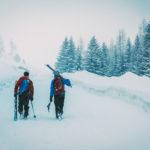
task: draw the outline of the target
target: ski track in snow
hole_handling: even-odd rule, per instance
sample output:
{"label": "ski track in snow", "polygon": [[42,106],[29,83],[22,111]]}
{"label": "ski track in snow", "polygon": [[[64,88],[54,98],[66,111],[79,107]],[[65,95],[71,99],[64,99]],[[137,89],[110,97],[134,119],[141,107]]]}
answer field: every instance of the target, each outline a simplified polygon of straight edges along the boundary
{"label": "ski track in snow", "polygon": [[110,97],[114,99],[117,99],[122,100],[130,104],[137,106],[141,108],[146,112],[150,112],[150,102],[147,101],[148,98],[150,101],[150,97],[149,96],[144,94],[141,91],[141,93],[134,91],[123,88],[109,87],[100,87],[99,89],[97,88],[92,87],[86,83],[80,81],[74,80],[72,80],[75,86],[79,86],[83,88],[84,90],[88,90],[87,91],[97,95],[102,96]]}

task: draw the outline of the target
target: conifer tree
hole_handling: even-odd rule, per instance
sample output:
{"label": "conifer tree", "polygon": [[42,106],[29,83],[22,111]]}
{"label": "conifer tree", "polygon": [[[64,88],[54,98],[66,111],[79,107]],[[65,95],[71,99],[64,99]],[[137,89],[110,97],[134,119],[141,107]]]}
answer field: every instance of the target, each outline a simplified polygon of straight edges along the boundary
{"label": "conifer tree", "polygon": [[82,52],[82,48],[79,46],[76,51],[76,70],[79,71],[83,70],[83,63]]}
{"label": "conifer tree", "polygon": [[108,73],[108,68],[109,64],[108,59],[108,49],[105,43],[102,44],[101,53],[99,54],[101,54],[99,58],[100,58],[100,61],[102,64],[101,68],[100,68],[102,75],[106,75],[107,77]]}
{"label": "conifer tree", "polygon": [[69,42],[69,46],[67,56],[68,54],[67,61],[67,72],[74,72],[76,69],[76,55],[75,57],[76,53],[76,48],[74,42],[72,38],[70,38]]}
{"label": "conifer tree", "polygon": [[142,47],[139,36],[137,35],[135,39],[135,40],[133,48],[133,53],[132,58],[133,56],[132,60],[133,58],[132,65],[132,71],[138,75],[141,75],[141,70],[142,56]]}
{"label": "conifer tree", "polygon": [[130,39],[128,38],[126,47],[124,57],[124,67],[125,71],[131,71],[132,65],[132,47]]}
{"label": "conifer tree", "polygon": [[99,62],[100,49],[96,39],[95,37],[92,37],[89,43],[88,48],[86,55],[85,62],[85,67],[87,71],[94,73],[100,73],[96,70],[100,67],[101,67],[100,63]]}
{"label": "conifer tree", "polygon": [[145,33],[143,39],[143,51],[142,56],[141,71],[142,75],[145,75],[150,76],[150,23],[148,24],[147,25],[145,29]]}
{"label": "conifer tree", "polygon": [[62,45],[58,56],[57,61],[55,65],[56,66],[56,70],[58,70],[62,73],[65,72],[67,72],[67,62],[68,58],[69,44],[68,38],[66,37]]}
{"label": "conifer tree", "polygon": [[119,34],[117,38],[116,46],[116,50],[115,54],[116,52],[115,56],[116,58],[115,57],[116,61],[115,73],[118,77],[119,76],[125,73],[124,59],[125,47],[126,41],[125,34],[123,30],[121,30],[120,29]]}

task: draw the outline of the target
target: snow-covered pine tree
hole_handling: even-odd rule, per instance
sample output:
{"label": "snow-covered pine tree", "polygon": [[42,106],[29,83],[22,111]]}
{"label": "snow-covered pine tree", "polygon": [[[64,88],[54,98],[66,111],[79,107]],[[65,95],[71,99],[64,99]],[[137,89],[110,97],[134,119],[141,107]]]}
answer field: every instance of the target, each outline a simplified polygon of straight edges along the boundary
{"label": "snow-covered pine tree", "polygon": [[62,72],[67,72],[67,67],[68,69],[67,62],[68,58],[69,44],[68,38],[66,37],[62,44],[60,51],[58,55],[57,61],[55,65],[57,71],[58,70],[60,71],[58,72],[64,73]]}
{"label": "snow-covered pine tree", "polygon": [[141,45],[143,45],[145,32],[147,30],[145,30],[148,23],[149,22],[145,19],[144,18],[141,24],[140,23],[138,35],[140,40]]}
{"label": "snow-covered pine tree", "polygon": [[75,56],[76,52],[75,54],[76,50],[75,44],[72,38],[72,36],[69,41],[68,55],[67,62],[67,72],[72,72],[76,71],[76,63],[75,65],[76,62],[76,57]]}
{"label": "snow-covered pine tree", "polygon": [[87,51],[83,51],[82,54],[82,70],[86,70],[86,62],[87,64],[86,59],[87,55]]}
{"label": "snow-covered pine tree", "polygon": [[141,71],[143,75],[150,76],[150,23],[148,23],[145,29],[145,33],[143,39],[143,47],[142,60],[141,67]]}
{"label": "snow-covered pine tree", "polygon": [[90,41],[88,47],[85,58],[85,69],[90,72],[99,74],[99,72],[100,74],[99,69],[101,66],[99,60],[100,62],[100,49],[96,39],[95,36],[93,36]]}
{"label": "snow-covered pine tree", "polygon": [[115,57],[116,61],[116,65],[115,63],[116,66],[114,72],[116,76],[119,76],[125,73],[124,60],[124,56],[126,41],[125,33],[122,29],[121,31],[120,29],[119,34],[117,38],[116,46],[116,50],[115,54],[116,53],[115,55],[116,59]]}
{"label": "snow-covered pine tree", "polygon": [[132,69],[132,46],[130,38],[128,38],[125,51],[124,56],[124,68],[126,72],[129,71],[133,70]]}
{"label": "snow-covered pine tree", "polygon": [[107,76],[108,74],[108,68],[109,64],[108,60],[109,62],[108,57],[108,49],[105,43],[102,44],[101,52],[100,55],[101,53],[100,58],[100,62],[102,62],[102,65],[100,69],[102,74],[103,75]]}
{"label": "snow-covered pine tree", "polygon": [[74,42],[72,38],[71,37],[68,41],[68,37],[67,39],[66,37],[62,45],[59,55],[57,59],[57,61],[55,65],[56,69],[60,71],[61,73],[66,72],[74,72],[76,70],[75,59],[75,50],[76,50]]}
{"label": "snow-covered pine tree", "polygon": [[76,70],[79,71],[83,70],[83,58],[82,58],[83,44],[81,40],[78,47],[76,50]]}
{"label": "snow-covered pine tree", "polygon": [[119,72],[120,68],[118,71],[118,65],[119,67],[121,66],[117,63],[119,62],[118,53],[116,46],[115,44],[114,48],[114,52],[113,61],[112,68],[113,66],[112,75],[113,76],[119,76],[120,75]]}
{"label": "snow-covered pine tree", "polygon": [[132,61],[133,59],[132,64],[132,70],[135,74],[140,75],[141,75],[141,71],[139,70],[141,70],[142,56],[142,47],[138,34],[135,39],[134,46],[133,45],[133,50]]}
{"label": "snow-covered pine tree", "polygon": [[109,47],[108,52],[108,71],[107,76],[113,76],[114,75],[115,65],[116,64],[115,57],[115,51],[116,49],[115,48],[114,41],[112,40]]}

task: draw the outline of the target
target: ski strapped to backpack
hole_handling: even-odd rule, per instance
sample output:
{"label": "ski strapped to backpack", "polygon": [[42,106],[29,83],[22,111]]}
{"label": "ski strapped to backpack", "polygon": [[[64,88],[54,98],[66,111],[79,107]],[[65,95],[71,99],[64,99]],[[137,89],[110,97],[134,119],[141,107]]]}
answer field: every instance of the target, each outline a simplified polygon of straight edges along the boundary
{"label": "ski strapped to backpack", "polygon": [[54,72],[56,71],[48,64],[46,64],[47,67]]}
{"label": "ski strapped to backpack", "polygon": [[58,75],[61,76],[59,72],[59,71],[54,70],[49,64],[44,65],[47,66],[52,72],[53,70],[54,75]]}

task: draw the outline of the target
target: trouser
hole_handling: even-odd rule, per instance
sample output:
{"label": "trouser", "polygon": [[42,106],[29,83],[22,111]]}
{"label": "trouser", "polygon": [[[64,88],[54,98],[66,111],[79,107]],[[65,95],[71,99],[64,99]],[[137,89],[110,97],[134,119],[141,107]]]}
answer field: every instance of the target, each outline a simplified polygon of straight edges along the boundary
{"label": "trouser", "polygon": [[65,94],[61,94],[63,95],[56,95],[55,94],[54,99],[55,108],[56,118],[60,117],[58,116],[63,114],[63,108],[64,104]]}
{"label": "trouser", "polygon": [[29,103],[29,97],[27,93],[21,93],[23,94],[19,95],[19,101],[18,108],[18,112],[21,114],[23,114],[24,111],[24,117],[27,117],[28,116],[29,106],[28,107]]}

